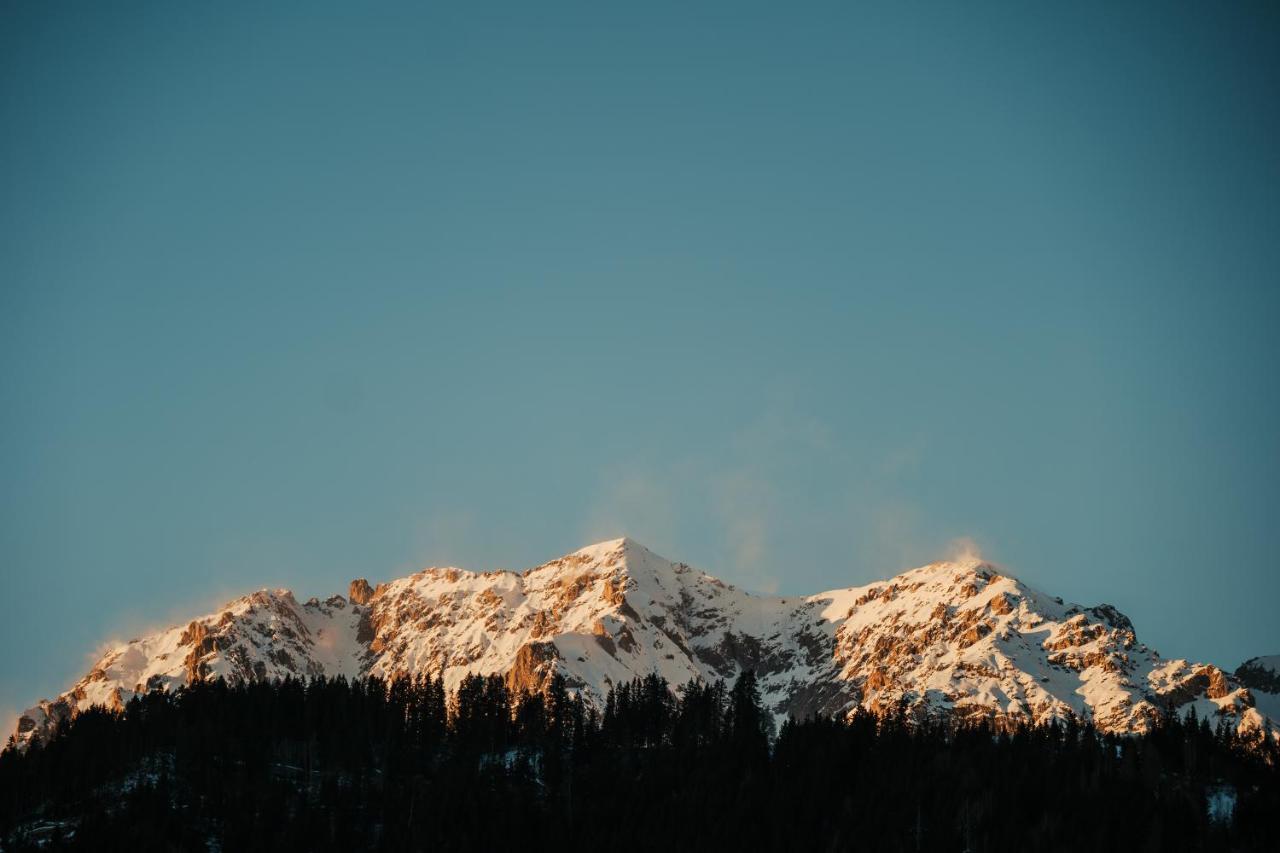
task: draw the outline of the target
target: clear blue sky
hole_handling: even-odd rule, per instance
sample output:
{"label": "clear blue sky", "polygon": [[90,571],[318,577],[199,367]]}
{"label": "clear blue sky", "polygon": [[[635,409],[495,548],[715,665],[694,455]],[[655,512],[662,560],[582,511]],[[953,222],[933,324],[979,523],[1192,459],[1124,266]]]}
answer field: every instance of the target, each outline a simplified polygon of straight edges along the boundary
{"label": "clear blue sky", "polygon": [[1280,24],[1274,4],[594,4],[183,4],[5,3],[0,31],[0,568],[0,711],[65,688],[99,642],[193,615],[249,588],[284,585],[307,597],[445,562],[476,568],[527,567],[595,540],[624,534],[749,588],[798,593],[863,583],[942,555],[961,536],[1038,588],[1086,603],[1112,601],[1161,652],[1224,664],[1280,649],[1278,357],[1280,342]]}

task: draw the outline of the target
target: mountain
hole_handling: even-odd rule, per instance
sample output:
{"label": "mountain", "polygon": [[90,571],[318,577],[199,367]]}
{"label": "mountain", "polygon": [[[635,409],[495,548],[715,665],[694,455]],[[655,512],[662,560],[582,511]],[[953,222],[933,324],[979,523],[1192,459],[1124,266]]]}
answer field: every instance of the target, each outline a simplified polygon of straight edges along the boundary
{"label": "mountain", "polygon": [[1280,694],[1280,655],[1254,657],[1241,664],[1235,672],[1236,679],[1245,686],[1269,693]]}
{"label": "mountain", "polygon": [[295,677],[441,673],[452,691],[467,673],[502,673],[513,688],[540,689],[556,671],[587,700],[601,707],[611,685],[656,671],[675,686],[694,678],[730,680],[749,667],[757,672],[766,704],[780,717],[843,713],[860,705],[879,712],[903,705],[913,712],[1041,722],[1074,714],[1112,732],[1143,732],[1167,709],[1224,719],[1238,730],[1256,730],[1280,715],[1275,689],[1278,658],[1257,658],[1230,676],[1214,665],[1164,659],[1137,639],[1132,623],[1111,605],[1080,607],[1032,589],[993,565],[973,558],[935,563],[881,582],[802,597],[756,596],[685,565],[668,561],[627,538],[592,545],[522,573],[433,568],[373,588],[364,578],[352,582],[347,595],[298,602],[288,590],[262,590],[230,602],[219,611],[110,649],[77,684],[53,701],[42,701],[21,716],[15,738],[20,745],[45,736],[57,721],[97,704],[118,709],[137,694],[219,676],[233,681]]}
{"label": "mountain", "polygon": [[1234,674],[1236,681],[1248,689],[1255,700],[1255,707],[1258,712],[1274,721],[1280,720],[1280,655],[1250,658],[1237,668]]}

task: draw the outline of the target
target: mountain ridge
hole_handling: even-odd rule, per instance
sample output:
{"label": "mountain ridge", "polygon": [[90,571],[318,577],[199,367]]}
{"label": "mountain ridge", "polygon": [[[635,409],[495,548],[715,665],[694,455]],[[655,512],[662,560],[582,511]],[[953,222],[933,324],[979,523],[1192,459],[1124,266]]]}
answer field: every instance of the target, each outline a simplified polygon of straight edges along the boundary
{"label": "mountain ridge", "polygon": [[1169,710],[1219,717],[1240,731],[1265,728],[1280,706],[1258,681],[1210,665],[1167,659],[1138,641],[1132,622],[1110,604],[1082,607],[1033,589],[992,564],[970,555],[913,569],[886,580],[804,596],[757,596],[682,563],[668,561],[627,537],[596,543],[524,571],[474,572],[454,567],[432,567],[375,586],[357,577],[344,595],[298,602],[290,590],[259,590],[232,600],[217,611],[109,649],[75,685],[52,701],[43,700],[20,716],[14,741],[20,746],[45,737],[58,722],[95,704],[118,709],[139,693],[220,677],[235,681],[289,677],[440,674],[453,690],[467,673],[502,674],[513,689],[539,690],[556,671],[586,700],[601,706],[611,685],[656,671],[675,686],[694,678],[728,680],[749,667],[757,672],[765,701],[777,717],[848,713],[858,706],[881,712],[900,707],[917,714],[978,715],[1040,723],[1075,715],[1111,732],[1140,732]]}

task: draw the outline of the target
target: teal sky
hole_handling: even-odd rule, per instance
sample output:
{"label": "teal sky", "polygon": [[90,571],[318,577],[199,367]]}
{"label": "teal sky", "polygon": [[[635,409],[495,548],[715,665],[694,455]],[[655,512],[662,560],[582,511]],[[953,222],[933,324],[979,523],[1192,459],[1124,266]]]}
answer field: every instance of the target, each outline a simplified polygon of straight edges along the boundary
{"label": "teal sky", "polygon": [[303,598],[343,590],[354,575],[386,580],[428,564],[521,568],[623,533],[747,588],[798,593],[859,584],[944,555],[964,536],[1032,585],[1073,600],[1115,603],[1160,652],[1234,666],[1247,656],[1280,651],[1277,509],[1280,505],[1280,16],[1270,3],[947,4],[246,4],[6,2],[0,27],[0,472],[0,712],[65,688],[100,642],[187,617],[252,588],[288,585]]}

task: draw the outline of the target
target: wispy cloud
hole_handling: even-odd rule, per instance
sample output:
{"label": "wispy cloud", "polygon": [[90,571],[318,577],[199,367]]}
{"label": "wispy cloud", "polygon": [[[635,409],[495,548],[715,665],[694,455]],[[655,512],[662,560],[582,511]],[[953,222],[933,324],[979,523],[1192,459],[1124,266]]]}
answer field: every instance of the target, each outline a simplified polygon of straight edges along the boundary
{"label": "wispy cloud", "polygon": [[710,561],[704,568],[753,590],[771,592],[801,584],[853,584],[940,559],[957,549],[947,543],[955,536],[924,510],[913,489],[928,461],[926,437],[909,434],[887,448],[848,447],[840,441],[836,430],[818,418],[778,403],[726,435],[720,445],[703,455],[655,461],[636,459],[605,469],[582,526],[585,542],[628,534],[675,558],[688,557],[693,549],[681,539],[697,544]]}
{"label": "wispy cloud", "polygon": [[4,708],[0,710],[0,750],[6,745],[10,736],[15,732],[20,713],[12,708]]}
{"label": "wispy cloud", "polygon": [[601,483],[582,528],[581,538],[584,543],[629,536],[655,549],[662,550],[675,542],[679,494],[678,487],[690,479],[678,464],[646,465],[632,464],[612,466],[601,472]]}
{"label": "wispy cloud", "polygon": [[717,477],[713,488],[716,513],[721,524],[725,550],[733,561],[732,568],[742,583],[764,592],[776,592],[779,584],[775,566],[771,565],[769,544],[772,514],[773,489],[767,479],[749,469],[729,470]]}
{"label": "wispy cloud", "polygon": [[972,537],[962,536],[951,540],[948,544],[946,552],[946,559],[951,562],[964,563],[985,561],[981,547]]}
{"label": "wispy cloud", "polygon": [[436,566],[446,563],[465,567],[474,565],[478,555],[478,527],[475,514],[468,510],[459,509],[450,511],[433,513],[417,524],[413,532],[413,562],[396,566],[396,574],[408,574],[428,566]]}

